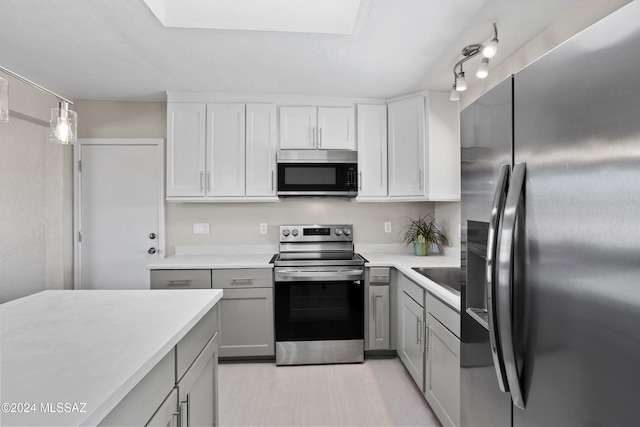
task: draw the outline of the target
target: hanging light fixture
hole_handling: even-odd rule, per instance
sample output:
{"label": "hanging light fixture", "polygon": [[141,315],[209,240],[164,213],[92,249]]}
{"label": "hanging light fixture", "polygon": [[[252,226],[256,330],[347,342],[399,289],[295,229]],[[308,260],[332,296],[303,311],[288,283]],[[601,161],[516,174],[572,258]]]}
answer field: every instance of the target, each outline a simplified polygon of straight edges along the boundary
{"label": "hanging light fixture", "polygon": [[458,101],[460,98],[459,93],[456,88],[456,84],[455,82],[452,86],[452,89],[450,95],[450,100],[453,101]]}
{"label": "hanging light fixture", "polygon": [[50,130],[49,141],[51,142],[63,144],[74,144],[77,139],[77,113],[69,109],[69,103],[62,100],[59,104],[58,108],[51,109]]}
{"label": "hanging light fixture", "polygon": [[[59,102],[58,107],[51,110],[49,141],[56,143],[68,145],[69,144],[75,144],[77,140],[77,113],[69,109],[69,106],[74,104],[71,101],[5,68],[0,66],[0,71],[58,99]],[[6,84],[4,90],[2,81],[7,82],[4,78],[0,78],[0,121],[8,121],[8,91]],[[3,120],[5,108],[6,104],[6,120]]]}
{"label": "hanging light fixture", "polygon": [[452,87],[452,92],[450,96],[450,100],[455,101],[459,100],[459,94],[454,94],[453,92],[460,92],[467,89],[467,84],[463,67],[464,63],[482,53],[484,57],[476,73],[476,78],[487,78],[489,71],[489,59],[497,54],[498,38],[497,26],[494,22],[493,26],[494,30],[494,36],[492,40],[485,45],[479,44],[472,44],[467,46],[462,49],[463,58],[456,63],[453,68],[454,79],[454,83]]}
{"label": "hanging light fixture", "polygon": [[8,122],[9,120],[8,94],[8,81],[0,76],[0,122]]}

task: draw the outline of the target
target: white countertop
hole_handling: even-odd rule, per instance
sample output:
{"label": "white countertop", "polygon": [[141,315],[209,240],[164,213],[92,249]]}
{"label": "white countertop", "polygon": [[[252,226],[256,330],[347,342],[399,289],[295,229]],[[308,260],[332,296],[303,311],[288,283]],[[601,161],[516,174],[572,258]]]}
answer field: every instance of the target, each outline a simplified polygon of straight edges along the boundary
{"label": "white countertop", "polygon": [[[0,425],[94,425],[101,421],[222,297],[222,290],[153,290],[88,291],[46,291],[0,305],[0,347],[2,379],[1,397],[2,403],[27,403],[36,405],[36,413],[21,414],[0,412]],[[40,403],[84,403],[84,412],[50,413],[40,412]]]}
{"label": "white countertop", "polygon": [[147,266],[150,269],[220,269],[251,268],[273,268],[273,264],[268,264],[271,259],[278,251],[278,245],[240,245],[236,246],[177,246],[175,255],[152,263]]}
{"label": "white countertop", "polygon": [[432,268],[443,267],[460,267],[460,253],[456,250],[450,250],[444,255],[416,256],[410,253],[405,253],[391,252],[387,253],[381,252],[367,252],[363,251],[359,252],[368,262],[365,266],[372,267],[394,267],[415,282],[447,304],[459,312],[460,310],[460,296],[453,293],[413,270],[412,267],[428,267]]}

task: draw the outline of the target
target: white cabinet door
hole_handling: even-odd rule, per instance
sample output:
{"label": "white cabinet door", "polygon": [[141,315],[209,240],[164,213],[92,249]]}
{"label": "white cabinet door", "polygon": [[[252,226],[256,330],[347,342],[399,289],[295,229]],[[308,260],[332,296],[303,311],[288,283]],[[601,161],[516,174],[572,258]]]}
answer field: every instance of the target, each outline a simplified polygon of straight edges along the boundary
{"label": "white cabinet door", "polygon": [[388,174],[389,196],[425,196],[425,101],[423,96],[419,96],[389,103],[388,108],[388,141],[389,169]]}
{"label": "white cabinet door", "polygon": [[188,104],[174,103],[168,105],[167,118],[167,180],[166,191],[168,197],[177,196],[204,196],[205,162],[205,141],[206,119],[205,104]]}
{"label": "white cabinet door", "polygon": [[460,139],[459,108],[457,102],[450,102],[448,94],[430,93],[427,98],[428,102],[428,184],[427,195],[430,200],[460,200]]}
{"label": "white cabinet door", "polygon": [[382,285],[380,286],[369,286],[369,326],[368,330],[369,338],[369,350],[386,350],[390,348],[390,341],[389,337],[390,327],[389,315],[390,301],[389,285]]}
{"label": "white cabinet door", "polygon": [[317,149],[323,149],[356,150],[355,125],[354,111],[352,107],[318,107],[318,122]]}
{"label": "white cabinet door", "polygon": [[358,105],[357,110],[357,135],[358,169],[359,173],[358,180],[358,198],[373,197],[386,197],[388,192],[387,183],[387,105]]}
{"label": "white cabinet door", "polygon": [[207,104],[207,137],[206,174],[206,195],[211,196],[245,196],[245,104]]}
{"label": "white cabinet door", "polygon": [[412,377],[420,389],[423,390],[424,380],[424,351],[423,341],[424,309],[404,292],[400,292],[400,310],[399,314],[400,328],[400,333],[398,347],[399,356]]}
{"label": "white cabinet door", "polygon": [[316,144],[317,124],[316,107],[280,107],[280,149],[316,149]]}
{"label": "white cabinet door", "polygon": [[247,104],[246,109],[246,196],[275,196],[276,152],[276,106],[272,104]]}
{"label": "white cabinet door", "polygon": [[432,316],[428,315],[426,334],[426,363],[424,395],[441,422],[445,426],[459,426],[460,409],[459,411],[460,397],[460,340]]}

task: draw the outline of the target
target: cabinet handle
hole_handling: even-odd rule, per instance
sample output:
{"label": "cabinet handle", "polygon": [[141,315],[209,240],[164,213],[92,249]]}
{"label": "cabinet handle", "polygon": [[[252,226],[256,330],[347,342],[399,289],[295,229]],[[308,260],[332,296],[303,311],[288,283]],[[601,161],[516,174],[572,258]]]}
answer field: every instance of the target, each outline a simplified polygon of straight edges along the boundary
{"label": "cabinet handle", "polygon": [[372,295],[371,300],[372,307],[371,308],[371,314],[373,319],[375,320],[376,315],[375,314],[375,295]]}
{"label": "cabinet handle", "polygon": [[318,140],[318,148],[321,148],[322,144],[322,128],[318,128],[318,135],[319,133]]}
{"label": "cabinet handle", "polygon": [[428,351],[430,340],[430,326],[425,323],[425,350]]}
{"label": "cabinet handle", "polygon": [[200,172],[200,191],[203,191],[204,187],[203,179],[204,177],[204,173],[202,172]]}
{"label": "cabinet handle", "polygon": [[181,412],[179,407],[179,410],[176,412],[172,413],[172,416],[171,427],[179,427],[180,425],[180,420]]}
{"label": "cabinet handle", "polygon": [[[187,427],[189,422],[188,415],[188,406],[189,394],[187,394],[187,399],[183,401],[181,401],[179,406],[180,420],[180,427]],[[183,405],[187,405],[187,406],[186,410]],[[187,417],[186,422],[184,418],[184,417],[186,416]]]}
{"label": "cabinet handle", "polygon": [[271,174],[271,190],[274,191],[274,182],[275,184],[274,175],[275,173],[272,169]]}
{"label": "cabinet handle", "polygon": [[422,323],[421,319],[418,318],[417,321],[417,344],[420,344],[421,340],[421,332],[422,326],[421,328]]}
{"label": "cabinet handle", "polygon": [[187,407],[187,426],[190,427],[191,425],[190,420],[191,422],[190,407],[190,393],[187,393],[186,399]]}
{"label": "cabinet handle", "polygon": [[312,145],[315,149],[316,145],[316,127],[312,127]]}
{"label": "cabinet handle", "polygon": [[253,282],[253,278],[232,278],[231,281],[232,284],[251,283]]}
{"label": "cabinet handle", "polygon": [[362,188],[362,171],[360,171],[359,174],[359,189],[361,192]]}
{"label": "cabinet handle", "polygon": [[187,279],[185,280],[172,280],[168,281],[168,286],[189,286],[191,282],[191,279]]}
{"label": "cabinet handle", "polygon": [[208,192],[211,188],[211,174],[212,173],[208,172],[206,174],[206,189]]}
{"label": "cabinet handle", "polygon": [[419,189],[423,190],[422,189],[424,188],[423,179],[424,172],[423,169],[419,169]]}

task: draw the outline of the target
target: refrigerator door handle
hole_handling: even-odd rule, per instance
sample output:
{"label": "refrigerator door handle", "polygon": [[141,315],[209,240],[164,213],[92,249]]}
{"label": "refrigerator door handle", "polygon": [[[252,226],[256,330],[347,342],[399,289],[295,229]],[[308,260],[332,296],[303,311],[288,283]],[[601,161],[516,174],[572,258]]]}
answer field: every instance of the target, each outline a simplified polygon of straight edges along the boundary
{"label": "refrigerator door handle", "polygon": [[496,268],[498,233],[505,206],[506,198],[510,175],[510,166],[506,164],[500,168],[492,206],[488,232],[485,275],[486,283],[486,298],[487,316],[491,350],[499,387],[502,392],[509,392],[509,388],[496,328],[498,326],[496,304]]}
{"label": "refrigerator door handle", "polygon": [[499,231],[498,244],[497,305],[498,310],[499,336],[506,373],[513,404],[522,409],[525,407],[522,390],[517,367],[512,314],[513,288],[514,243],[520,200],[523,194],[526,163],[517,163],[514,167],[503,215],[502,226]]}

